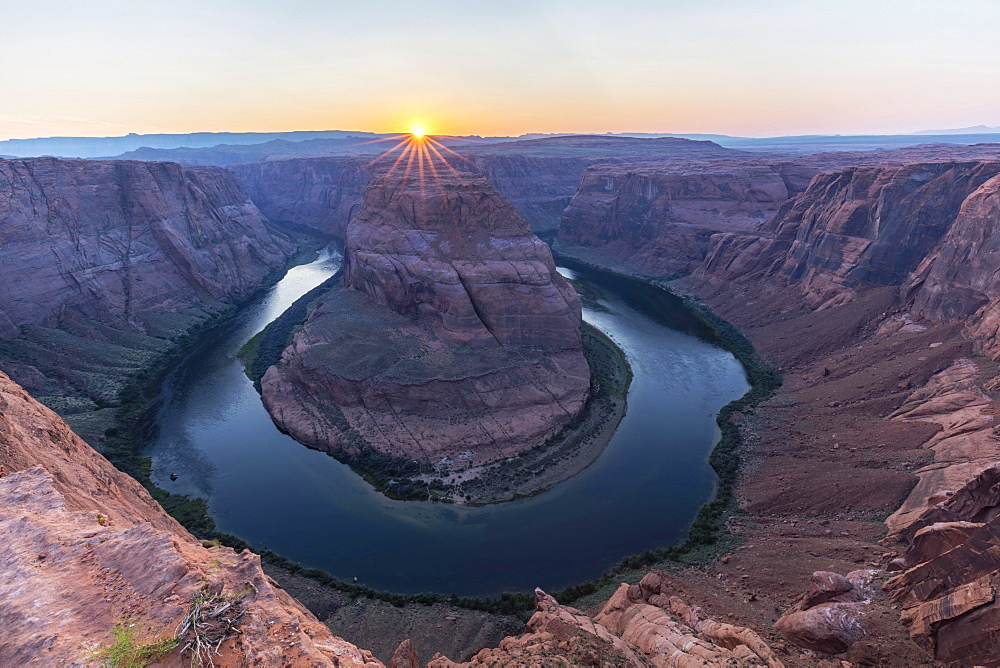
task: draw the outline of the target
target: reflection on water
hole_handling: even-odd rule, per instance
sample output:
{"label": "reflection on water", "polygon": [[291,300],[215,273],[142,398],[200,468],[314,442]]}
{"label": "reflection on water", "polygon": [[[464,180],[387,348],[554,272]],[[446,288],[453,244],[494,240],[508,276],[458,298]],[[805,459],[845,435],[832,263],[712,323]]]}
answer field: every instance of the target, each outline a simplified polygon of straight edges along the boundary
{"label": "reflection on water", "polygon": [[711,496],[716,479],[706,460],[718,433],[714,418],[720,407],[748,390],[743,370],[732,355],[697,338],[666,327],[626,304],[648,302],[647,286],[577,269],[572,276],[596,293],[600,309],[585,309],[585,319],[609,335],[627,354],[634,372],[627,414],[607,450],[584,472],[539,497],[482,508],[388,500],[334,458],[296,443],[275,428],[235,356],[241,345],[299,297],[336,272],[341,257],[331,254],[293,270],[262,299],[212,335],[173,370],[163,385],[158,438],[150,447],[156,483],[169,490],[205,496],[219,528],[299,562],[380,589],[407,592],[431,591],[475,595],[540,587],[556,589],[597,575],[624,556],[680,540],[699,507]]}

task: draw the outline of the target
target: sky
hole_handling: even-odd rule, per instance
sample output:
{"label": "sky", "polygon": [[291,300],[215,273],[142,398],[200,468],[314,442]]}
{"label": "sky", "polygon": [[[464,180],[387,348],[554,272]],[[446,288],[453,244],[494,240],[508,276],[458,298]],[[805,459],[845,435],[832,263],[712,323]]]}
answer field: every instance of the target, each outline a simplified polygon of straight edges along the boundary
{"label": "sky", "polygon": [[0,0],[0,139],[62,135],[101,136],[155,132],[332,130],[407,131],[418,126],[437,134],[516,135],[535,132],[630,132],[715,133],[747,136],[890,133],[1000,123],[999,0],[835,0],[597,0],[446,0],[409,2],[294,0]]}

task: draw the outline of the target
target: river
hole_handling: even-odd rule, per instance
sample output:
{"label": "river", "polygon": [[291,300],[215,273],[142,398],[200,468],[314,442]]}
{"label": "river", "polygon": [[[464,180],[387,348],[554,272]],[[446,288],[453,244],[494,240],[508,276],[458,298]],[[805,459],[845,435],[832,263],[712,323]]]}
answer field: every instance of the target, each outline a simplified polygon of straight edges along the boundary
{"label": "river", "polygon": [[559,269],[584,284],[598,297],[594,307],[584,308],[584,319],[610,336],[626,353],[634,372],[626,415],[606,451],[582,473],[537,497],[479,508],[387,499],[347,467],[326,454],[304,447],[276,429],[236,356],[243,344],[300,296],[333,274],[340,265],[340,254],[327,250],[314,262],[294,268],[268,292],[209,333],[166,376],[160,390],[157,437],[146,449],[153,462],[153,480],[166,490],[204,497],[219,529],[305,565],[376,588],[402,593],[433,592],[482,595],[540,587],[553,590],[597,576],[626,555],[679,542],[698,510],[713,494],[717,479],[706,460],[719,435],[714,416],[722,406],[745,393],[749,388],[742,366],[729,352],[682,331],[689,316],[678,306],[647,308],[656,297],[646,285],[583,269]]}

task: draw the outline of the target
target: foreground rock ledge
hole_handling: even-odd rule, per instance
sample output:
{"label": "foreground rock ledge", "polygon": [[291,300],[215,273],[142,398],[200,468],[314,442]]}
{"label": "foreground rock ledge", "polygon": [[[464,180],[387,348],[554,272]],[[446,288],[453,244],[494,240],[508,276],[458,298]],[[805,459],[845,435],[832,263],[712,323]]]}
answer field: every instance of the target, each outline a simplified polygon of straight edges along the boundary
{"label": "foreground rock ledge", "polygon": [[550,251],[531,231],[512,205],[492,189],[482,176],[439,171],[435,178],[381,174],[369,184],[361,210],[347,228],[343,285],[326,293],[276,365],[261,380],[263,401],[275,422],[302,443],[331,452],[340,452],[374,466],[417,460],[445,470],[467,468],[514,455],[543,443],[579,416],[588,398],[591,374],[582,349],[580,301],[572,288],[556,271]]}
{"label": "foreground rock ledge", "polygon": [[[140,484],[119,471],[74,434],[57,415],[34,400],[0,372],[0,515],[2,580],[0,584],[0,619],[4,628],[0,649],[0,665],[88,665],[89,649],[112,644],[112,629],[120,623],[133,624],[138,644],[175,636],[198,596],[219,595],[236,598],[245,614],[233,635],[219,646],[214,665],[279,666],[380,666],[370,653],[338,638],[263,573],[258,555],[222,547],[205,547],[166,514]],[[164,665],[189,665],[193,657],[180,646],[163,659]]]}

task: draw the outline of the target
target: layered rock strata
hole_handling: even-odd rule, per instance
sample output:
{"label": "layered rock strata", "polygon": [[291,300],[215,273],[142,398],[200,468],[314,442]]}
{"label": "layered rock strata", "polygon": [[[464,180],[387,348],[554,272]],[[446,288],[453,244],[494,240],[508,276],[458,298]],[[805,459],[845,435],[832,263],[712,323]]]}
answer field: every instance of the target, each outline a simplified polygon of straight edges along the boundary
{"label": "layered rock strata", "polygon": [[359,209],[370,175],[366,158],[329,157],[280,160],[230,166],[244,186],[250,198],[268,219],[278,224],[308,228],[343,239],[349,220]]}
{"label": "layered rock strata", "polygon": [[256,290],[268,274],[282,269],[296,248],[285,236],[274,234],[232,174],[224,169],[123,161],[79,161],[43,159],[0,160],[0,265],[9,268],[0,287],[0,365],[31,391],[65,415],[85,413],[117,400],[122,382],[169,348],[174,340]]}
{"label": "layered rock strata", "polygon": [[0,587],[0,620],[5,628],[0,646],[0,665],[80,665],[95,662],[101,647],[112,645],[114,628],[130,628],[138,645],[177,637],[176,647],[162,659],[164,665],[178,666],[198,663],[188,645],[195,637],[182,629],[198,599],[226,601],[235,630],[199,659],[217,665],[277,666],[381,666],[370,654],[336,637],[262,572],[259,556],[222,547],[205,547],[165,513],[140,484],[114,468],[72,432],[62,420],[0,372],[0,528],[5,536],[0,549],[3,577]]}
{"label": "layered rock strata", "polygon": [[157,333],[169,328],[162,314],[193,307],[218,308],[256,290],[266,274],[282,267],[293,251],[291,244],[266,229],[265,220],[232,175],[223,169],[185,167],[170,163],[76,161],[42,159],[0,160],[0,231],[5,266],[16,267],[0,287],[0,331],[5,339],[17,336],[25,326],[57,326],[82,320],[99,320],[101,324],[146,333]]}
{"label": "layered rock strata", "polygon": [[[564,212],[559,234],[560,241],[577,246],[599,249],[603,256],[621,261],[631,268],[650,275],[671,275],[690,272],[704,257],[710,245],[710,237],[717,232],[752,229],[772,216],[781,204],[804,187],[791,173],[787,178],[778,166],[724,163],[711,165],[680,165],[660,164],[626,165],[612,164],[590,167],[583,175],[577,192]],[[805,169],[804,181],[808,182],[814,171]]]}
{"label": "layered rock strata", "polygon": [[891,166],[863,166],[817,176],[806,191],[789,201],[774,217],[757,230],[747,234],[721,234],[714,238],[712,248],[696,274],[713,280],[752,283],[765,289],[768,299],[787,286],[800,298],[791,307],[817,309],[844,303],[855,298],[859,289],[875,286],[899,286],[924,261],[953,226],[965,200],[1000,172],[1000,162],[936,162]]}
{"label": "layered rock strata", "polygon": [[366,452],[460,468],[508,457],[542,443],[580,415],[588,395],[590,372],[582,351],[580,302],[572,288],[556,272],[549,249],[531,233],[512,205],[497,194],[481,176],[448,174],[422,180],[393,173],[370,183],[361,210],[348,226],[343,285],[324,296],[277,365],[270,368],[261,381],[263,401],[275,421],[298,440],[313,447],[354,456]]}

